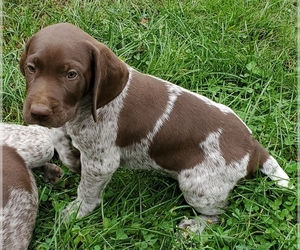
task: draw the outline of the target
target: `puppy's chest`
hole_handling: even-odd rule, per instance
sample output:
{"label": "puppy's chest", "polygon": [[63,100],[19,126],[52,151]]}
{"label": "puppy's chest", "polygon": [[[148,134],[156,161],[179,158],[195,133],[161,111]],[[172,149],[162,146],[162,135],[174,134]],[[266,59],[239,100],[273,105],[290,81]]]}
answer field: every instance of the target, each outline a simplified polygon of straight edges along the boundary
{"label": "puppy's chest", "polygon": [[73,145],[82,153],[88,156],[93,157],[93,155],[103,155],[108,148],[114,147],[117,135],[117,123],[115,118],[110,114],[105,115],[101,115],[101,119],[97,122],[94,121],[91,116],[81,120],[82,116],[75,120],[71,121],[66,124],[67,133],[71,136]]}
{"label": "puppy's chest", "polygon": [[118,118],[121,109],[125,93],[121,93],[118,97],[106,105],[102,107],[97,110],[97,122],[95,122],[92,116],[91,111],[92,110],[91,103],[91,97],[87,96],[82,102],[78,109],[75,117],[66,124],[67,133],[71,136],[73,145],[83,153],[91,155],[94,153],[103,154],[104,149],[110,148],[115,146],[117,136],[118,126]]}

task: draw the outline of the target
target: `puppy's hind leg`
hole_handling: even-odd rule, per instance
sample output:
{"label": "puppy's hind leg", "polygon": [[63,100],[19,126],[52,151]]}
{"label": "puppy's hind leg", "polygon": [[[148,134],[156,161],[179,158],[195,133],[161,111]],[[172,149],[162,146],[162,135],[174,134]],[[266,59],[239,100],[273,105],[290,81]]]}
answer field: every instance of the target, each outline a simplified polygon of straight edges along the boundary
{"label": "puppy's hind leg", "polygon": [[183,235],[186,237],[188,234],[188,232],[192,232],[196,233],[201,234],[207,225],[220,222],[218,215],[222,213],[222,208],[226,208],[227,202],[225,201],[213,201],[211,195],[200,193],[202,194],[189,195],[191,194],[184,193],[184,197],[188,204],[192,206],[199,214],[194,218],[190,219],[186,217],[182,219],[178,226],[180,228],[184,231]]}
{"label": "puppy's hind leg", "polygon": [[199,214],[196,218],[190,219],[186,218],[181,221],[178,226],[180,228],[184,231],[183,235],[186,237],[189,231],[197,233],[201,233],[205,228],[207,224],[217,223],[219,222],[218,215],[222,213],[224,208],[227,206],[227,198],[234,185],[230,185],[226,184],[221,180],[212,180],[203,176],[199,177],[186,174],[180,174],[178,179],[180,187],[183,193],[185,199],[187,203],[193,207]]}

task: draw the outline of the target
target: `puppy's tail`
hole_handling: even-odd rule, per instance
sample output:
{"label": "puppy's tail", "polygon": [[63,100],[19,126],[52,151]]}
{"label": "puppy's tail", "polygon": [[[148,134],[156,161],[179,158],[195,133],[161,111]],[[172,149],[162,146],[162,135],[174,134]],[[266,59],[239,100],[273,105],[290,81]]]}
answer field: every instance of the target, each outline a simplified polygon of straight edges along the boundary
{"label": "puppy's tail", "polygon": [[276,181],[279,186],[288,187],[289,185],[289,177],[285,172],[279,165],[275,159],[271,156],[269,156],[269,157],[264,163],[261,168],[261,171],[271,179],[275,181]]}
{"label": "puppy's tail", "polygon": [[255,140],[256,146],[255,154],[257,158],[258,156],[259,158],[259,166],[263,174],[267,175],[270,179],[276,181],[278,185],[284,187],[288,188],[289,186],[289,177],[285,172],[280,166],[276,160],[272,157],[262,145]]}

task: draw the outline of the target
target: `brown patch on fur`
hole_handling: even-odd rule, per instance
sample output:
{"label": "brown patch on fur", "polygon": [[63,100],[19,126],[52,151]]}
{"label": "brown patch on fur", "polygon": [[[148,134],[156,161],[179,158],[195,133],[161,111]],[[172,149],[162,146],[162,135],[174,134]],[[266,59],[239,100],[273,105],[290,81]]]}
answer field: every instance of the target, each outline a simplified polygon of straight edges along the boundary
{"label": "brown patch on fur", "polygon": [[269,157],[270,156],[266,149],[256,140],[255,139],[251,139],[253,140],[252,152],[251,153],[249,162],[247,170],[247,174],[246,178],[251,178],[257,170],[260,166],[261,168],[263,164]]}
{"label": "brown patch on fur", "polygon": [[164,112],[167,105],[168,97],[168,92],[167,87],[162,84],[161,81],[135,71],[134,70],[126,99],[124,101],[124,106],[121,111],[118,122],[118,129],[119,127],[116,144],[121,147],[125,147],[140,142],[142,138],[145,138],[148,133],[153,130],[157,120]]}
{"label": "brown patch on fur", "polygon": [[[247,152],[251,147],[249,143],[250,134],[248,130],[240,120],[235,115],[224,113],[218,108],[212,105],[208,105],[206,102],[187,92],[183,92],[178,98],[168,120],[154,138],[149,150],[150,156],[155,160],[157,164],[168,170],[180,172],[181,170],[191,168],[203,161],[205,157],[204,153],[199,144],[205,141],[209,133],[222,129],[222,133],[220,139],[220,145],[223,156],[228,164],[234,160],[240,160]],[[233,142],[234,132],[238,130],[239,142]],[[240,148],[236,152],[236,147],[243,147],[247,144],[247,148]]]}
{"label": "brown patch on fur", "polygon": [[237,118],[235,114],[230,113],[222,116],[222,114],[216,118],[220,121],[221,125],[222,131],[220,138],[220,148],[223,156],[226,162],[226,165],[230,164],[233,161],[238,161],[242,159],[246,154],[251,152],[253,141],[252,137],[247,127]]}
{"label": "brown patch on fur", "polygon": [[3,206],[4,208],[8,201],[9,200],[11,191],[18,188],[21,188],[31,193],[33,192],[32,185],[30,180],[30,176],[28,170],[24,161],[14,148],[4,145],[2,146],[3,162],[2,168],[3,172],[3,182],[2,186],[3,194]]}

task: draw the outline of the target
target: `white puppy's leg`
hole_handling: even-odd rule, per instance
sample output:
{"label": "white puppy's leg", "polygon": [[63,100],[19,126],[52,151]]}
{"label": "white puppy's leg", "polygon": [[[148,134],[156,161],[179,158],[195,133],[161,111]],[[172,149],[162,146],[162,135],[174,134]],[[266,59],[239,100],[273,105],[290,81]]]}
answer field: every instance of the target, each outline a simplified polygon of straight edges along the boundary
{"label": "white puppy's leg", "polygon": [[186,237],[189,231],[197,233],[201,233],[205,228],[207,224],[217,223],[219,220],[218,215],[222,213],[222,208],[225,208],[227,204],[227,198],[229,194],[233,187],[233,185],[225,185],[219,178],[213,182],[208,178],[196,178],[192,175],[187,178],[183,176],[179,176],[179,184],[182,191],[184,195],[186,202],[194,208],[199,214],[196,218],[190,219],[186,218],[182,220],[178,226],[180,228],[184,230],[183,235]]}
{"label": "white puppy's leg", "polygon": [[113,174],[119,166],[120,158],[117,152],[112,153],[113,157],[108,157],[100,156],[95,159],[90,159],[81,154],[82,166],[80,183],[78,187],[77,196],[76,200],[72,202],[64,209],[63,214],[67,217],[74,212],[78,211],[77,218],[80,218],[85,216],[91,212],[100,204],[102,193],[105,187],[110,180]]}

